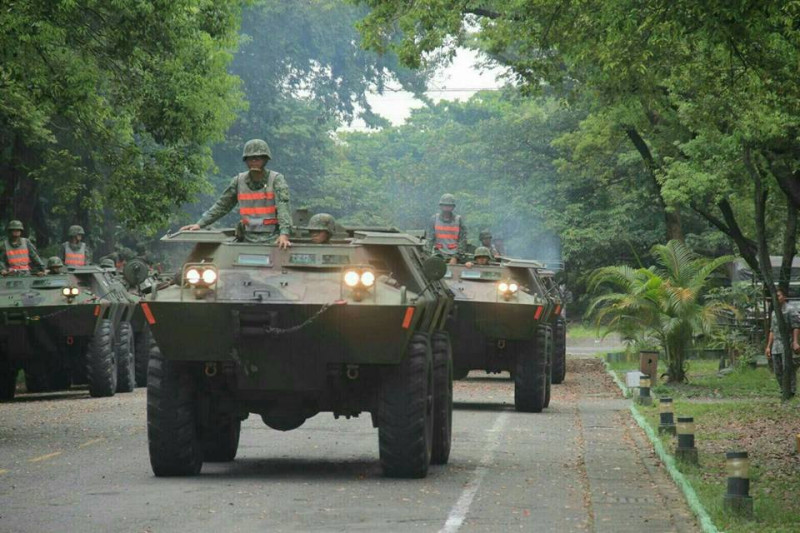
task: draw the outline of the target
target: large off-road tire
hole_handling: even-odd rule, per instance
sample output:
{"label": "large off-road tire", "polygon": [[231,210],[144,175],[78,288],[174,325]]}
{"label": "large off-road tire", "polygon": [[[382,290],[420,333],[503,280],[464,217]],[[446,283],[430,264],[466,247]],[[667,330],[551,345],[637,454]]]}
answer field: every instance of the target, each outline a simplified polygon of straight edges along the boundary
{"label": "large off-road tire", "polygon": [[566,325],[564,319],[560,317],[556,319],[553,334],[553,351],[552,384],[560,384],[564,381],[566,373]]}
{"label": "large off-road tire", "polygon": [[147,385],[147,373],[149,357],[153,349],[157,349],[157,345],[151,331],[150,332],[149,326],[145,325],[142,331],[137,335],[135,335],[135,364],[136,386],[143,387]]}
{"label": "large off-road tire", "polygon": [[14,399],[16,388],[16,381],[18,370],[15,364],[4,356],[0,356],[0,401],[9,401]]}
{"label": "large off-road tire", "polygon": [[378,416],[380,460],[385,475],[390,477],[405,478],[421,478],[426,477],[431,458],[433,435],[433,412],[434,402],[433,365],[430,342],[426,335],[415,334],[409,342],[406,355],[400,364],[385,371],[382,382]]}
{"label": "large off-road tire", "polygon": [[545,327],[546,331],[546,353],[547,357],[546,370],[546,378],[545,399],[544,406],[545,408],[549,407],[551,396],[552,370],[553,359],[554,355],[553,352],[552,331],[552,327],[548,325]]}
{"label": "large off-road tire", "polygon": [[159,351],[151,352],[148,367],[147,404],[147,426],[150,462],[155,476],[188,476],[198,474],[202,468],[203,452],[198,429],[196,386],[194,378],[187,366],[163,358]]}
{"label": "large off-road tire", "polygon": [[135,361],[133,331],[131,324],[127,320],[119,323],[115,345],[118,372],[117,385],[117,392],[123,393],[132,392],[135,388]]}
{"label": "large off-road tire", "polygon": [[431,340],[434,369],[434,395],[433,436],[431,464],[447,464],[450,455],[452,436],[453,392],[453,373],[451,344],[448,334],[440,332],[433,335]]}
{"label": "large off-road tire", "polygon": [[526,412],[541,412],[544,407],[546,391],[546,329],[540,325],[533,340],[520,342],[516,355],[516,362],[514,375],[515,395],[515,407],[517,411]]}
{"label": "large off-road tire", "polygon": [[202,438],[201,443],[203,450],[203,460],[207,462],[229,462],[234,460],[236,456],[238,448],[241,430],[241,419],[234,417],[227,417],[223,422],[215,427],[206,429]]}
{"label": "large off-road tire", "polygon": [[116,392],[118,375],[112,322],[108,319],[102,319],[89,343],[86,356],[88,386],[91,397],[106,397],[113,396]]}

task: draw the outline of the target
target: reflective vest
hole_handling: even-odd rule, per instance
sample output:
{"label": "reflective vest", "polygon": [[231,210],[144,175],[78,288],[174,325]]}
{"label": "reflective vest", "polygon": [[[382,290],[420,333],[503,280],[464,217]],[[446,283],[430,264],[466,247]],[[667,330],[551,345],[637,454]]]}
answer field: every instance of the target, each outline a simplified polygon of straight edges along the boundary
{"label": "reflective vest", "polygon": [[455,215],[453,221],[442,221],[440,214],[436,214],[434,225],[435,239],[434,248],[444,255],[455,255],[458,251],[458,242],[461,226],[460,215]]}
{"label": "reflective vest", "polygon": [[5,241],[6,262],[8,266],[8,270],[22,272],[30,272],[30,258],[27,240],[21,237],[21,245],[17,248],[13,248],[9,240]]}
{"label": "reflective vest", "polygon": [[74,251],[69,242],[65,242],[64,245],[64,264],[67,266],[82,266],[86,265],[86,243],[81,242],[77,251]]}
{"label": "reflective vest", "polygon": [[237,197],[242,224],[244,225],[245,231],[259,233],[274,233],[278,227],[277,210],[273,185],[277,173],[268,170],[269,175],[265,187],[258,190],[253,190],[248,186],[247,179],[249,172],[243,172],[237,176]]}

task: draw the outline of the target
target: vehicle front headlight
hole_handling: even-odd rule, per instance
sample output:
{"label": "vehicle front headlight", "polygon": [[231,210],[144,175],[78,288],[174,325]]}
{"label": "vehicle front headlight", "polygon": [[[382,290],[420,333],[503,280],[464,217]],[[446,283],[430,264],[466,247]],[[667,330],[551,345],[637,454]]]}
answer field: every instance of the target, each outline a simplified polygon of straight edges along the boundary
{"label": "vehicle front headlight", "polygon": [[361,275],[360,279],[362,284],[366,287],[371,287],[375,282],[375,276],[373,272],[369,271],[364,271]]}
{"label": "vehicle front headlight", "polygon": [[80,291],[77,287],[73,287],[70,289],[70,293],[72,297],[77,296],[80,292]]}
{"label": "vehicle front headlight", "polygon": [[64,287],[62,290],[62,295],[66,297],[70,297],[71,295],[71,289],[68,287]]}
{"label": "vehicle front headlight", "polygon": [[204,283],[210,285],[214,283],[217,279],[217,272],[212,269],[205,269],[202,273],[202,279]]}
{"label": "vehicle front headlight", "polygon": [[191,284],[196,284],[200,281],[201,277],[199,270],[195,268],[192,268],[187,271],[185,276],[187,281]]}
{"label": "vehicle front headlight", "polygon": [[510,292],[515,293],[517,292],[519,288],[518,284],[512,282],[512,283],[509,284],[509,290]]}
{"label": "vehicle front headlight", "polygon": [[509,286],[508,284],[504,282],[500,282],[498,285],[498,291],[502,293],[504,293],[508,292],[509,288]]}
{"label": "vehicle front headlight", "polygon": [[344,280],[345,284],[349,287],[355,287],[359,282],[361,278],[358,272],[353,270],[345,272],[344,276]]}

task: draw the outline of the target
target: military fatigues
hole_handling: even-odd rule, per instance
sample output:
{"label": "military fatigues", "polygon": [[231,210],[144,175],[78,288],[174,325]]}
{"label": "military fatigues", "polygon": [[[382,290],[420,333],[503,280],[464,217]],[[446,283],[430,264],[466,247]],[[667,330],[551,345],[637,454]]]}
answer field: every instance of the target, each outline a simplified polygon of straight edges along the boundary
{"label": "military fatigues", "polygon": [[289,235],[291,226],[290,192],[284,177],[278,173],[264,169],[264,179],[256,181],[249,170],[236,176],[211,208],[203,214],[197,224],[202,227],[206,227],[225,215],[238,203],[241,220],[244,230],[244,237],[247,242],[274,242],[279,235]]}
{"label": "military fatigues", "polygon": [[[790,346],[785,348],[778,326],[776,313],[773,309],[770,325],[773,336],[773,340],[771,348],[771,355],[773,368],[779,387],[782,387],[783,371],[786,357],[792,356],[793,352]],[[787,321],[790,332],[790,340],[792,337],[791,331],[800,327],[800,311],[793,306],[787,303],[783,311]],[[791,390],[792,394],[796,393],[797,371],[799,360],[795,356],[794,360],[795,371],[791,379]]]}
{"label": "military fatigues", "polygon": [[69,241],[62,243],[62,245],[59,258],[60,257],[65,266],[83,266],[91,263],[91,257],[89,249],[85,242],[81,242],[77,244],[73,244]]}
{"label": "military fatigues", "polygon": [[9,239],[5,239],[0,246],[0,270],[8,270],[21,273],[39,272],[45,270],[45,266],[34,245],[28,239],[20,237],[16,244],[11,243]]}
{"label": "military fatigues", "polygon": [[441,213],[436,213],[431,219],[427,235],[431,235],[429,250],[432,254],[437,254],[447,258],[455,257],[462,258],[467,251],[467,229],[461,216],[453,214],[449,219],[444,219]]}

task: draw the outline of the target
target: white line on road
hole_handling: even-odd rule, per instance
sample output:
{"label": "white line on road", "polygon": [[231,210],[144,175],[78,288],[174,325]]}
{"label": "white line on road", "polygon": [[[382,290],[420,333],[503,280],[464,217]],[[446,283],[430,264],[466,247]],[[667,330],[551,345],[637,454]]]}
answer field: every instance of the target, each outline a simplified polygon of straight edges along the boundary
{"label": "white line on road", "polygon": [[451,510],[444,526],[438,533],[454,533],[458,531],[462,525],[468,513],[473,500],[482,482],[486,475],[493,460],[495,450],[499,445],[502,430],[508,416],[508,412],[502,412],[495,421],[492,427],[488,432],[490,433],[490,440],[480,461],[471,478],[464,488],[461,495],[456,503]]}

